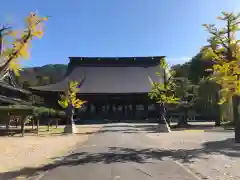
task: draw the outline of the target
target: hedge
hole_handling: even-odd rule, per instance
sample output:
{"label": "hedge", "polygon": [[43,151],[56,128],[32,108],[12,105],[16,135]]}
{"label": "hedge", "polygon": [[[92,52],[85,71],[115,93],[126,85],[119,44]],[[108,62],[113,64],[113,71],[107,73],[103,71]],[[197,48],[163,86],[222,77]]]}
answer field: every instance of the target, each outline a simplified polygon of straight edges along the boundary
{"label": "hedge", "polygon": [[39,107],[34,106],[18,105],[10,105],[8,106],[0,106],[0,114],[3,115],[3,114],[6,115],[28,115],[39,116],[56,117],[64,117],[66,112],[57,110],[51,108]]}

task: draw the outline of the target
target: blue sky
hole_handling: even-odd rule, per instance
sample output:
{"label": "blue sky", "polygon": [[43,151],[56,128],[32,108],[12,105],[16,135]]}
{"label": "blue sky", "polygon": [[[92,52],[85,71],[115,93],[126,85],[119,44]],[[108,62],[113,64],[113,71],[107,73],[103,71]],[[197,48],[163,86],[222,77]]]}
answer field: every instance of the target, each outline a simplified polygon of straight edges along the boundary
{"label": "blue sky", "polygon": [[166,55],[171,64],[181,63],[192,57],[198,52],[200,47],[206,43],[207,34],[201,26],[204,23],[216,23],[216,17],[223,11],[240,11],[240,0],[43,0],[39,1],[27,0],[15,1],[17,0],[5,0],[1,3],[0,12],[0,23],[6,23],[11,24],[15,27],[20,27],[24,21],[22,20],[32,11],[36,11],[43,16],[47,15],[51,17],[46,24],[44,37],[40,40],[34,40],[32,44],[31,55],[31,59],[24,64],[26,66],[37,66],[50,63],[52,64],[56,63],[60,64],[64,63],[68,63],[68,56],[81,56],[104,57],[109,56],[113,57],[128,56],[149,56]]}

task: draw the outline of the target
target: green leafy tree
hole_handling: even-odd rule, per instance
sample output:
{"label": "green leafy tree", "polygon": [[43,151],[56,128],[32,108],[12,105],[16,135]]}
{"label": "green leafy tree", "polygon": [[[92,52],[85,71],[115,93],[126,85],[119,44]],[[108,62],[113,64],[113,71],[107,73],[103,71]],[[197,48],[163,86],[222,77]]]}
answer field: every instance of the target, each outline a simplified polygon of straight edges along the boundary
{"label": "green leafy tree", "polygon": [[218,104],[219,100],[219,94],[220,86],[215,81],[211,80],[208,78],[204,78],[200,81],[198,89],[198,98],[196,104],[196,106],[198,106],[201,113],[202,114],[203,114],[205,118],[206,116],[210,118],[215,120],[215,126],[220,126],[222,120],[221,115],[223,112],[225,108],[222,108],[221,105]]}
{"label": "green leafy tree", "polygon": [[239,41],[236,37],[237,33],[240,29],[239,30],[240,18],[240,13],[236,14],[232,13],[222,12],[222,16],[216,18],[225,23],[224,28],[218,28],[213,24],[205,24],[203,25],[210,35],[209,40],[208,38],[209,45],[204,47],[203,50],[205,57],[210,57],[214,62],[213,66],[208,70],[213,72],[211,79],[213,80],[221,86],[220,95],[220,99],[219,104],[222,104],[232,98],[233,102],[233,108],[235,127],[235,138],[236,142],[240,142],[240,123],[238,109],[239,104],[240,100],[239,98],[240,92],[240,52]]}
{"label": "green leafy tree", "polygon": [[188,79],[194,84],[198,85],[203,78],[206,78],[210,76],[211,74],[211,72],[204,71],[206,70],[204,69],[208,69],[212,67],[213,63],[212,59],[208,57],[208,59],[207,60],[202,51],[200,51],[197,55],[192,58],[188,64],[189,65],[188,74]]}
{"label": "green leafy tree", "polygon": [[168,121],[166,118],[166,105],[169,104],[178,104],[180,99],[175,96],[175,88],[176,88],[173,77],[175,72],[171,69],[169,69],[168,65],[165,59],[161,59],[160,61],[159,68],[159,72],[156,72],[156,74],[164,81],[160,82],[153,82],[151,78],[149,77],[152,87],[151,91],[148,93],[149,97],[154,100],[160,105],[161,121],[167,123]]}
{"label": "green leafy tree", "polygon": [[191,109],[192,111],[195,104],[195,102],[197,95],[197,90],[198,86],[192,84],[190,80],[184,77],[176,77],[174,78],[176,86],[175,91],[177,97],[179,97],[180,101],[180,102],[177,106],[178,110],[182,113],[181,117],[179,119],[177,127],[184,127],[188,126],[188,115]]}
{"label": "green leafy tree", "polygon": [[[221,108],[217,103],[218,100],[219,102],[219,85],[214,81],[208,79],[211,75],[213,73],[205,70],[213,67],[213,61],[211,57],[205,57],[203,51],[200,51],[197,55],[193,57],[190,61],[185,63],[181,65],[176,65],[172,67],[176,72],[176,77],[183,77],[189,79],[192,83],[192,84],[196,86],[199,92],[195,97],[194,104],[193,109],[194,107],[194,111],[199,113],[199,114],[203,115],[204,118],[208,118],[212,120],[214,119],[215,121],[215,125],[217,126],[221,126],[220,121],[221,119],[220,114],[222,109],[224,112],[224,108]],[[205,113],[208,112],[207,114]]]}

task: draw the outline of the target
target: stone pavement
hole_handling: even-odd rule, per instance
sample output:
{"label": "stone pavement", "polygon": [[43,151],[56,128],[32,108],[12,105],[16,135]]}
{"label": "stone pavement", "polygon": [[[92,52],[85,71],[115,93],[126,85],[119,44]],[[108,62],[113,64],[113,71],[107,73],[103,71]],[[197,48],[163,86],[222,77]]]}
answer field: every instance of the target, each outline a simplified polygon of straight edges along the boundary
{"label": "stone pavement", "polygon": [[32,176],[32,179],[51,180],[75,180],[118,180],[116,179],[125,180],[146,180],[151,179],[158,180],[162,179],[165,180],[170,179],[174,180],[178,179],[185,180],[195,180],[197,179],[191,171],[181,165],[168,157],[170,153],[169,152],[158,149],[158,143],[145,135],[148,133],[155,133],[157,125],[155,124],[108,124],[82,145],[77,145],[75,150],[74,150],[64,157],[61,156],[55,159],[55,162],[38,168],[25,168],[19,171],[11,172],[0,174],[1,180],[12,179],[19,175]]}
{"label": "stone pavement", "polygon": [[240,179],[240,173],[239,169],[240,159],[240,148],[234,142],[234,132],[193,132],[181,132],[174,132],[167,134],[162,134],[152,133],[147,135],[158,143],[158,147],[163,151],[171,152],[168,157],[175,160],[180,162],[189,169],[202,179],[213,180],[236,180]]}

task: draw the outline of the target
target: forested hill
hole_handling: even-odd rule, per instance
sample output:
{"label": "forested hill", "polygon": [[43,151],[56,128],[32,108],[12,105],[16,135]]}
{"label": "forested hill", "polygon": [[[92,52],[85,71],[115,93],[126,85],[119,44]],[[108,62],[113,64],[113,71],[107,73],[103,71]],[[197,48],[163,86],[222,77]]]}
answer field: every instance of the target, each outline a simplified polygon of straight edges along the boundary
{"label": "forested hill", "polygon": [[41,67],[35,67],[23,68],[23,71],[20,72],[20,76],[18,77],[17,78],[18,84],[25,87],[30,86],[42,85],[51,84],[56,82],[62,80],[65,74],[67,69],[67,65],[63,64],[49,64]]}

